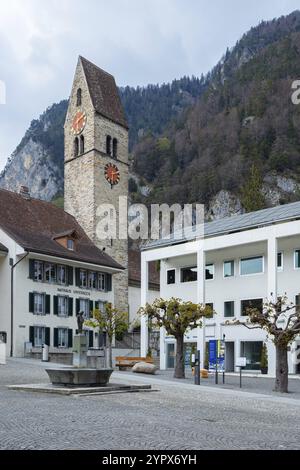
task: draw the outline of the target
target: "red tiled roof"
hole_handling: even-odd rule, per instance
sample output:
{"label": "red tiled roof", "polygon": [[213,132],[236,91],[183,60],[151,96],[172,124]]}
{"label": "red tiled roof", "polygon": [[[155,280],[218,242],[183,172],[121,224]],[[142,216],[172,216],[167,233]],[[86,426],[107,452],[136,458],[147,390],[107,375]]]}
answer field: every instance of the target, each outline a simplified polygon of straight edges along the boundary
{"label": "red tiled roof", "polygon": [[[44,254],[97,265],[119,269],[124,268],[108,255],[96,247],[86,234],[75,218],[62,209],[57,207],[51,203],[31,198],[27,199],[16,193],[0,189],[0,227],[14,240],[27,251]],[[76,245],[76,251],[71,251],[56,242],[53,237],[60,233],[67,233],[71,231],[76,231],[78,238]]]}

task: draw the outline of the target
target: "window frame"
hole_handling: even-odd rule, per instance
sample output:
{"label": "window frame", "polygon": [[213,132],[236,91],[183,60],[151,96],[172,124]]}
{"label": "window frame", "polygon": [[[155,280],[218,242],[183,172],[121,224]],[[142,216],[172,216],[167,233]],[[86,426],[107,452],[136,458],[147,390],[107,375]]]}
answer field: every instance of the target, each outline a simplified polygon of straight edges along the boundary
{"label": "window frame", "polygon": [[[69,347],[69,331],[67,327],[58,327],[57,330],[57,347],[61,349],[68,349]],[[62,338],[61,337],[61,332],[65,332],[63,333],[66,334],[66,340],[65,345],[60,344]]]}
{"label": "window frame", "polygon": [[[45,262],[44,265],[44,282],[48,284],[57,284],[57,264],[49,262]],[[47,264],[50,268],[50,272],[49,270],[50,276],[48,281],[46,278],[47,268],[46,270]],[[51,277],[53,273],[52,272],[52,268],[54,268],[54,278]]]}
{"label": "window frame", "polygon": [[[100,292],[106,292],[107,290],[107,286],[106,273],[100,272],[99,272],[95,274],[97,274],[97,290]],[[101,283],[103,285],[100,287]],[[101,282],[100,280],[101,277]]]}
{"label": "window frame", "polygon": [[244,318],[248,318],[248,315],[243,315],[242,312],[242,302],[249,301],[249,302],[257,300],[261,300],[262,302],[262,308],[264,304],[264,299],[260,297],[255,297],[257,298],[250,298],[250,299],[248,298],[240,299],[240,317]]}
{"label": "window frame", "polygon": [[300,249],[298,248],[299,249],[295,249],[294,252],[294,269],[296,270],[300,270],[300,265],[298,268],[296,265],[296,253],[299,252],[299,262],[300,260]]}
{"label": "window frame", "polygon": [[[45,293],[33,292],[33,314],[36,315],[46,315],[46,295]],[[41,306],[42,304],[42,312],[36,310],[36,306],[38,303],[36,302],[36,298],[38,297],[43,300],[42,301]]]}
{"label": "window frame", "polygon": [[[277,251],[277,271],[279,272],[283,271],[284,267],[284,255],[283,251],[279,251],[278,253]],[[278,256],[281,255],[281,265],[279,268],[278,263]]]}
{"label": "window frame", "polygon": [[[198,271],[192,271],[193,269],[197,269],[197,264],[196,266],[192,265],[194,266],[190,266],[182,267],[180,269],[180,283],[184,284],[188,283],[197,282],[198,278]],[[188,281],[184,281],[183,278],[183,271],[185,271],[186,270],[190,270],[190,271],[195,273],[196,275],[196,279]]]}
{"label": "window frame", "polygon": [[206,320],[213,320],[214,318],[214,311],[215,313],[214,306],[214,302],[205,302],[205,306],[208,307],[209,305],[212,309],[212,315],[208,317],[205,317]]}
{"label": "window frame", "polygon": [[[43,283],[44,281],[44,261],[36,260],[34,260],[34,281],[37,282]],[[42,275],[41,279],[37,279],[35,274],[36,272],[36,264],[39,264],[41,268],[41,271]]]}
{"label": "window frame", "polygon": [[[171,269],[167,269],[166,272],[167,276],[165,277],[167,277],[166,282],[167,280],[166,284],[169,285],[175,285],[176,283],[176,269],[174,268],[169,268]],[[170,272],[173,271],[174,273],[174,282],[168,282],[168,278],[169,272]]]}
{"label": "window frame", "polygon": [[[226,279],[234,278],[236,276],[235,261],[234,259],[229,260],[228,258],[228,260],[224,260],[223,263],[223,278]],[[233,263],[233,274],[230,276],[225,276],[225,264],[227,263]]]}
{"label": "window frame", "polygon": [[[88,285],[89,271],[85,269],[80,268],[80,272],[79,279],[80,280],[79,285],[80,283],[79,287],[84,289],[88,289]],[[85,273],[85,286],[82,282],[82,278],[81,274],[82,274]]]}
{"label": "window frame", "polygon": [[[57,265],[56,270],[56,283],[59,285],[66,285],[67,283],[67,266],[65,265]],[[59,277],[59,271],[60,273],[63,268],[64,270],[64,277],[65,281],[64,282],[60,282]]]}
{"label": "window frame", "polygon": [[[45,344],[46,338],[46,327],[44,326],[34,326],[34,336],[33,334],[34,342],[33,347],[36,348],[42,348],[43,344]],[[37,333],[38,330],[42,330],[42,339],[41,344],[38,344],[36,343]]]}
{"label": "window frame", "polygon": [[[215,264],[213,263],[207,263],[205,266],[205,281],[213,281],[215,278]],[[207,267],[208,267],[211,266],[213,267],[213,271],[212,278],[207,279],[206,274]]]}
{"label": "window frame", "polygon": [[[224,300],[223,309],[223,317],[226,318],[234,318],[236,315],[236,301],[234,300]],[[225,313],[225,304],[228,304],[229,303],[233,304],[233,315],[231,316],[226,316]]]}
{"label": "window frame", "polygon": [[[86,320],[90,319],[90,299],[83,298],[79,298],[79,311],[82,311],[84,314],[84,319]],[[81,309],[81,302],[84,302],[87,307],[87,311],[86,313],[85,309]]]}
{"label": "window frame", "polygon": [[[265,274],[265,256],[263,255],[257,255],[255,256],[251,256],[239,259],[239,275],[244,277],[249,276],[254,276],[261,275]],[[242,271],[242,261],[246,260],[255,259],[259,259],[257,258],[262,258],[262,270],[261,272],[245,274],[242,274],[241,269]]]}
{"label": "window frame", "polygon": [[[69,315],[69,297],[67,296],[62,295],[58,295],[57,298],[57,316],[61,318],[67,318]],[[60,300],[62,300],[63,298],[65,305],[65,312],[64,314],[60,313]]]}

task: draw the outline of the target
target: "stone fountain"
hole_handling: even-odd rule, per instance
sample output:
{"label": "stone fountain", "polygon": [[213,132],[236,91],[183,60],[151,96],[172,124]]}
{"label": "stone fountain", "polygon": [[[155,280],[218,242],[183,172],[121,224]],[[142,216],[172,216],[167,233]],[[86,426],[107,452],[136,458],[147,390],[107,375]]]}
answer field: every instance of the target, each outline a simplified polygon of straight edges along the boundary
{"label": "stone fountain", "polygon": [[56,386],[81,387],[105,387],[109,382],[113,369],[105,368],[94,368],[88,367],[87,356],[88,351],[87,342],[87,338],[83,331],[84,316],[81,312],[77,315],[78,333],[74,335],[73,344],[73,366],[69,367],[53,368],[45,369],[48,375],[52,384]]}

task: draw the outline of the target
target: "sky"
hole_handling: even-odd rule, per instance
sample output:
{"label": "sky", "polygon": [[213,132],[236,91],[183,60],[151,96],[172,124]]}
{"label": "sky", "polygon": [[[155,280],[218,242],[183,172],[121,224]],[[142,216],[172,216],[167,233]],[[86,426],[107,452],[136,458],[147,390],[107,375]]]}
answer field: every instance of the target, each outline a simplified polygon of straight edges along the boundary
{"label": "sky", "polygon": [[[0,171],[28,128],[32,119],[37,118],[48,106],[69,96],[78,55],[82,55],[114,75],[118,84],[135,86],[166,82],[187,75],[199,76],[206,73],[216,64],[228,47],[232,47],[243,34],[261,21],[287,14],[299,8],[299,0],[252,0],[247,2],[239,0],[32,0],[0,0]],[[4,105],[4,87],[6,92]]]}

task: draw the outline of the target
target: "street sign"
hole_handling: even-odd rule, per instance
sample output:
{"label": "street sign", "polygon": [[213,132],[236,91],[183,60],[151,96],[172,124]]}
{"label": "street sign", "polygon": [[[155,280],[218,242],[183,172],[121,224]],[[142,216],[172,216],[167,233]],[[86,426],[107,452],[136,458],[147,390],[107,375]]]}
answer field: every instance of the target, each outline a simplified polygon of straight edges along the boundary
{"label": "street sign", "polygon": [[238,357],[236,361],[236,366],[239,367],[246,367],[247,362],[246,361],[246,357]]}

